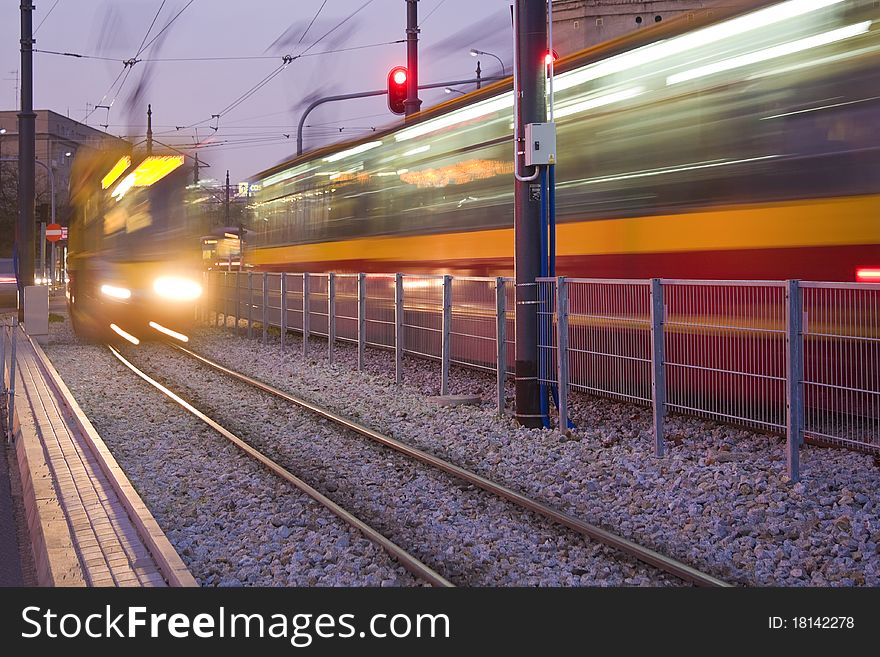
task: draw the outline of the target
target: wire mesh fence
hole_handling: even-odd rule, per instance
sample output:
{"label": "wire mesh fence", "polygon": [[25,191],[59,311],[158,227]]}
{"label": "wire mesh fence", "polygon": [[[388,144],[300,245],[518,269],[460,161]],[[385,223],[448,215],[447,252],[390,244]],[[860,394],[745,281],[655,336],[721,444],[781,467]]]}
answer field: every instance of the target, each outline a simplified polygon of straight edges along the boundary
{"label": "wire mesh fence", "polygon": [[665,326],[667,404],[670,409],[722,421],[731,421],[755,428],[782,431],[786,425],[785,290],[783,282],[745,281],[700,281],[664,280],[663,287],[666,315]]}
{"label": "wire mesh fence", "polygon": [[[809,283],[770,281],[622,280],[546,278],[536,280],[538,383],[543,387],[541,411],[549,423],[554,406],[562,423],[567,421],[567,401],[570,390],[653,407],[656,454],[662,454],[664,416],[670,411],[788,435],[790,475],[797,477],[797,447],[806,437],[880,453],[880,286],[867,284]],[[447,393],[451,364],[496,373],[498,410],[505,408],[504,379],[515,370],[515,286],[512,279],[388,274],[259,274],[251,272],[215,272],[208,278],[214,315],[244,319],[251,335],[254,321],[281,328],[282,344],[287,330],[327,338],[330,359],[337,340],[358,344],[358,369],[363,369],[366,346],[394,350],[396,379],[402,381],[402,354],[441,361],[440,391]]]}
{"label": "wire mesh fence", "polygon": [[803,373],[805,413],[804,434],[835,444],[880,452],[880,285],[801,283],[801,300],[804,368]]}

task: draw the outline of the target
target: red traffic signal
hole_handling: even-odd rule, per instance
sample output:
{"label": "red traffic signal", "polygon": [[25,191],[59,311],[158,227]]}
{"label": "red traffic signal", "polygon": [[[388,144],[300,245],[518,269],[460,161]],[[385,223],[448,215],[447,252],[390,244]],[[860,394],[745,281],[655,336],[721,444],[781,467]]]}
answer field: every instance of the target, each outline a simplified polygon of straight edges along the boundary
{"label": "red traffic signal", "polygon": [[545,52],[544,61],[547,71],[547,75],[550,76],[550,68],[551,64],[555,64],[559,57],[558,53],[554,50]]}
{"label": "red traffic signal", "polygon": [[391,112],[401,115],[405,114],[405,102],[407,98],[407,88],[408,72],[406,67],[399,66],[392,69],[388,75],[388,105]]}

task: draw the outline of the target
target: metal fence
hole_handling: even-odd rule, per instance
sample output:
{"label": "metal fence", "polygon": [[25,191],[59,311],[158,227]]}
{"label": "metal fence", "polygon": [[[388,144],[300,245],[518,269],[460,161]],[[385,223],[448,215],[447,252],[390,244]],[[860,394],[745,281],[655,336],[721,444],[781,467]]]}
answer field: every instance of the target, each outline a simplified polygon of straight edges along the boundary
{"label": "metal fence", "polygon": [[12,420],[13,416],[16,381],[16,334],[18,325],[17,318],[13,317],[9,323],[0,323],[0,403],[6,419],[6,440],[11,442],[13,435]]}
{"label": "metal fence", "polygon": [[[538,278],[538,376],[546,425],[569,426],[569,394],[574,391],[652,407],[655,454],[664,453],[664,419],[669,411],[786,434],[789,476],[799,477],[798,447],[806,436],[832,444],[880,452],[880,286],[868,284],[809,283],[794,281],[743,281],[570,279]],[[261,324],[265,341],[268,326],[281,327],[282,347],[288,330],[326,340],[329,360],[336,342],[347,341],[358,345],[358,369],[363,369],[366,346],[390,350],[395,356],[395,380],[403,381],[403,355],[440,361],[439,392],[447,395],[454,365],[496,373],[497,410],[505,410],[505,379],[513,371],[515,292],[513,279],[389,274],[296,274],[213,272],[209,280],[215,322],[254,334],[255,321]],[[304,340],[303,353],[308,354],[309,339]]]}

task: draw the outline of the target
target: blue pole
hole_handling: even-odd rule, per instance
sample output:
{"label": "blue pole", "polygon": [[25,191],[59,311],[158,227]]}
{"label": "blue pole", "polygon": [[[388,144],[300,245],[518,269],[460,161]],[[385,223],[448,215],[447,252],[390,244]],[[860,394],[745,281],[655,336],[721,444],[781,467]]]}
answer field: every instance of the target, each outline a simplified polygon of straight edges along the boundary
{"label": "blue pole", "polygon": [[[540,224],[540,256],[539,273],[541,277],[548,277],[548,271],[547,229],[548,203],[547,169],[541,167],[540,180],[541,191]],[[550,428],[549,415],[549,405],[547,384],[542,382],[539,385],[540,409],[544,428]],[[538,328],[539,338],[539,345],[549,345],[550,332],[548,324],[550,323],[549,315],[541,314]],[[539,377],[545,376],[549,369],[547,354],[547,349],[540,350]],[[545,312],[549,307],[550,299],[544,299],[548,305],[544,308]]]}
{"label": "blue pole", "polygon": [[555,214],[556,210],[555,205],[555,164],[547,166],[549,178],[547,191],[548,197],[548,225],[549,255],[548,266],[549,276],[556,277],[556,219]]}

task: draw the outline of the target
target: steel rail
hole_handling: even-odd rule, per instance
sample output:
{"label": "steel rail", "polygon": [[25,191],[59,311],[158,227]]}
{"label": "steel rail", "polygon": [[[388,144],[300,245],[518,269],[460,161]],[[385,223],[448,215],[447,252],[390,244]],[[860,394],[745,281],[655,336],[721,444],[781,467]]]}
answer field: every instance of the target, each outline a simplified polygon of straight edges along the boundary
{"label": "steel rail", "polygon": [[407,570],[417,577],[429,582],[432,586],[449,587],[455,586],[431,568],[342,507],[235,435],[164,386],[147,375],[126,359],[113,346],[107,346],[118,360],[135,374],[181,406],[186,410],[216,431],[248,455],[256,460],[273,473],[310,497],[348,524],[357,529],[368,539],[381,547]]}
{"label": "steel rail", "polygon": [[184,347],[169,343],[177,350],[222,373],[300,407],[312,413],[415,459],[461,479],[497,496],[504,498],[523,508],[536,513],[590,538],[629,555],[638,560],[699,586],[716,587],[728,587],[732,585],[674,559],[544,504],[525,495],[431,454],[364,426],[336,413],[228,368]]}

